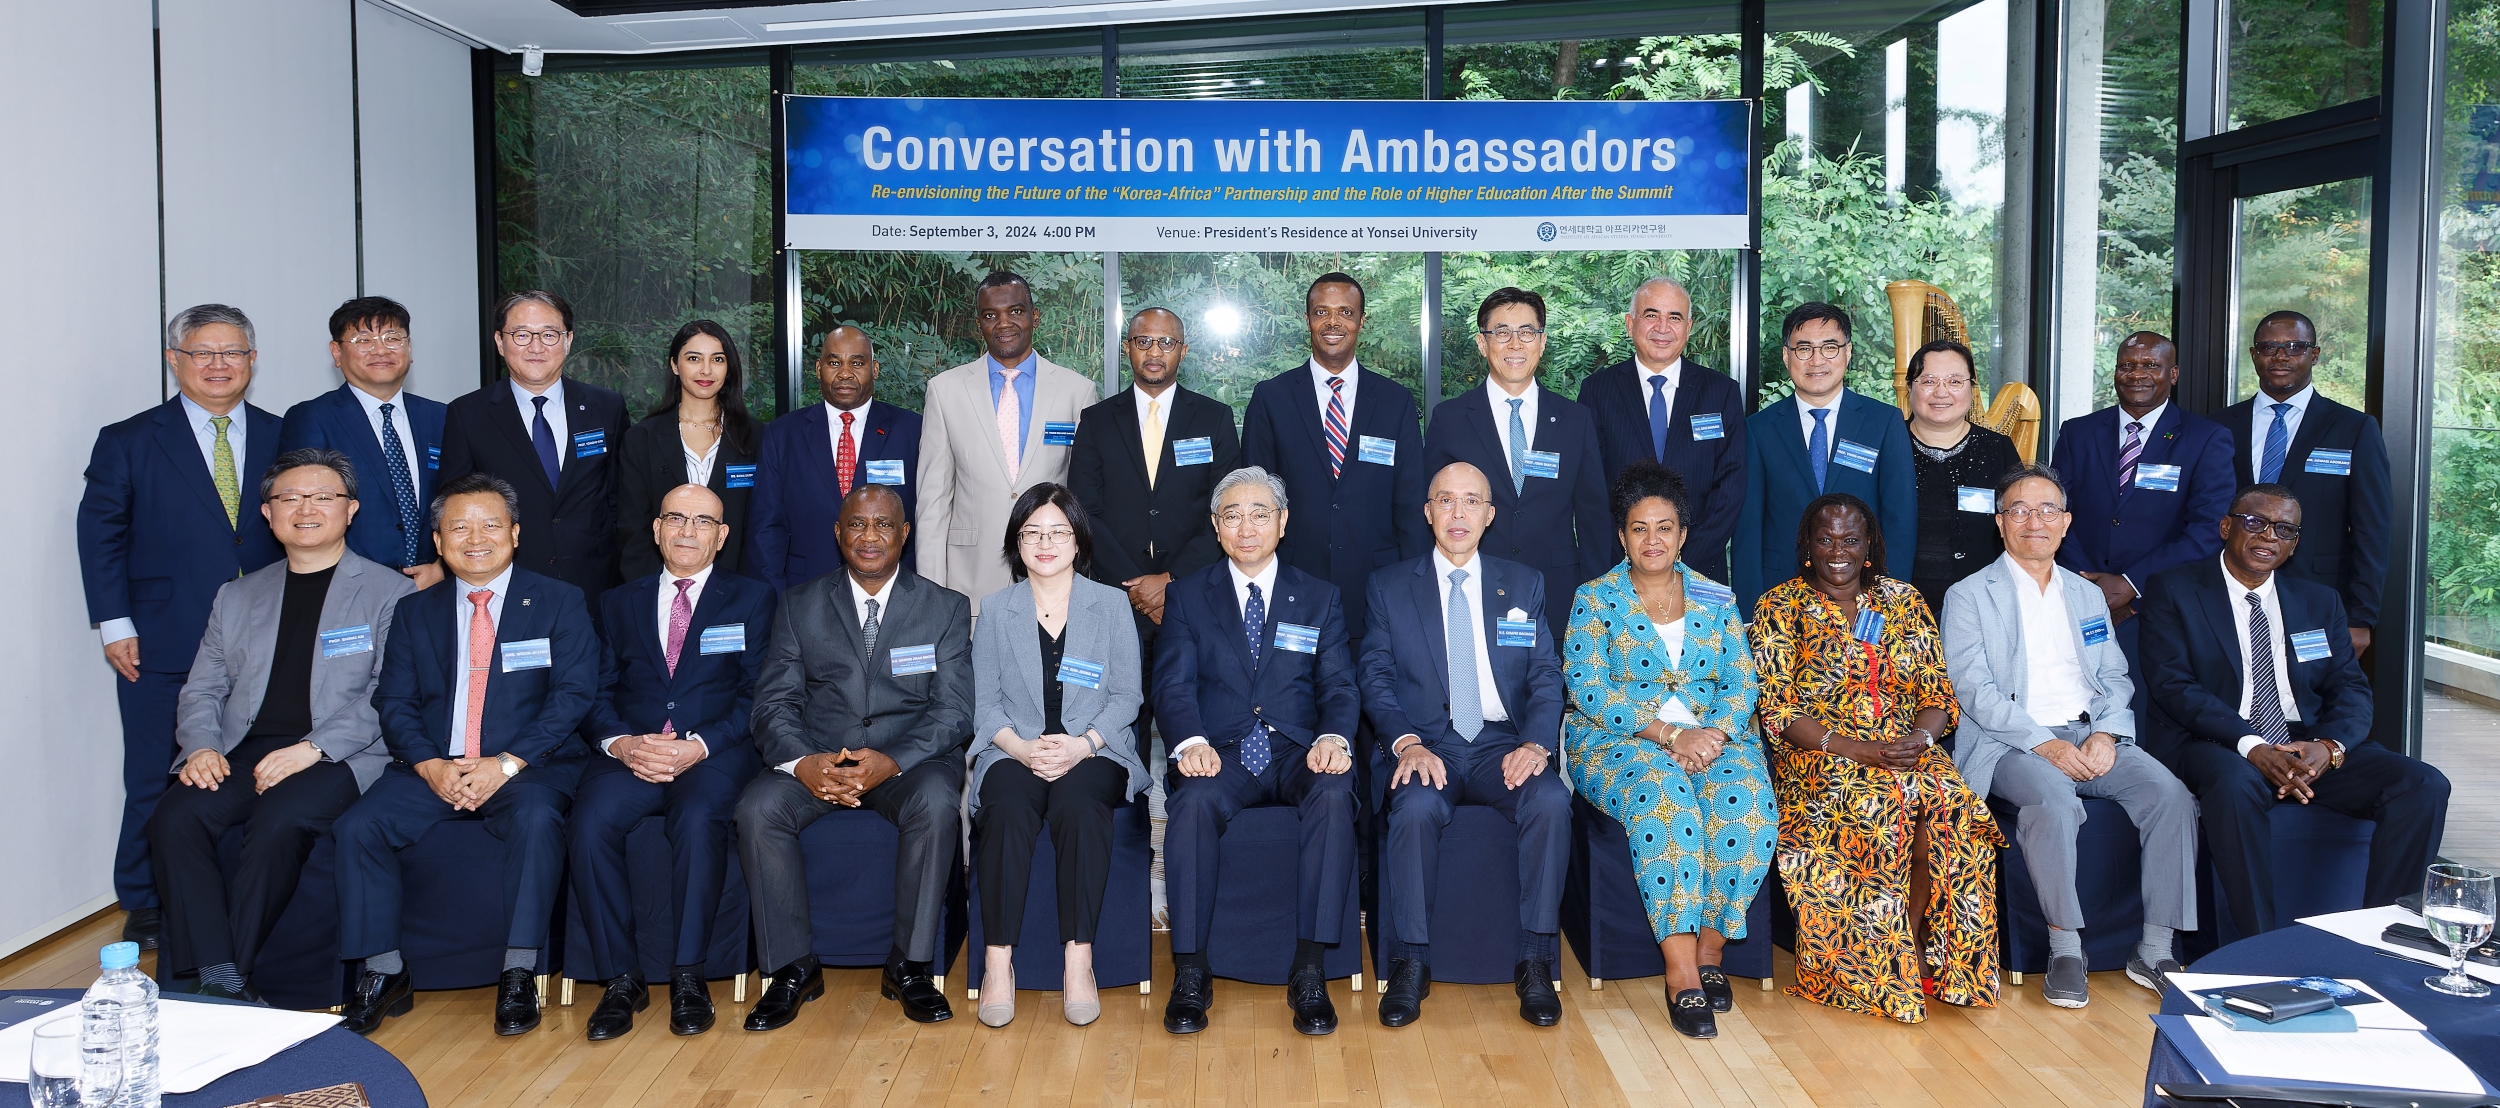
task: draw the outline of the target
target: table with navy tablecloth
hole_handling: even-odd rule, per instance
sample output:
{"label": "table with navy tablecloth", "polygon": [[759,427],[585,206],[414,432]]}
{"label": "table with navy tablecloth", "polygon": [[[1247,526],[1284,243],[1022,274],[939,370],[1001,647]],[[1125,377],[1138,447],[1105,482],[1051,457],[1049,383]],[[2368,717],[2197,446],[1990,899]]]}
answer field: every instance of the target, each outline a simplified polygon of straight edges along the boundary
{"label": "table with navy tablecloth", "polygon": [[[361,1082],[374,1108],[425,1108],[427,1101],[413,1074],[390,1052],[341,1027],[333,1027],[259,1064],[229,1074],[193,1093],[164,1095],[164,1108],[225,1108],[268,1096],[283,1095],[350,1082]],[[26,1085],[0,1082],[0,1108],[24,1108],[31,1103]],[[81,990],[11,990],[74,999],[83,995]],[[163,1003],[190,1002],[171,997]]]}

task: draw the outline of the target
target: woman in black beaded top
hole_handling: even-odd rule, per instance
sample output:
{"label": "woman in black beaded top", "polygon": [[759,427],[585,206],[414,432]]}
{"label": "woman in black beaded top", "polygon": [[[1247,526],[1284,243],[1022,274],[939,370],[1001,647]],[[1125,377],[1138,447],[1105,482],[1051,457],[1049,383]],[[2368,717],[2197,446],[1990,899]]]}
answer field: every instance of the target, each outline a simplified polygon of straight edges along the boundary
{"label": "woman in black beaded top", "polygon": [[2002,552],[2002,540],[1995,525],[1992,490],[1999,476],[2022,462],[2011,438],[1970,422],[1977,386],[1972,352],[1960,342],[1943,339],[1927,343],[1914,354],[1908,366],[1911,407],[1908,424],[1918,499],[1918,542],[1909,577],[1932,611],[1939,611],[1946,591],[1958,581],[1995,561]]}

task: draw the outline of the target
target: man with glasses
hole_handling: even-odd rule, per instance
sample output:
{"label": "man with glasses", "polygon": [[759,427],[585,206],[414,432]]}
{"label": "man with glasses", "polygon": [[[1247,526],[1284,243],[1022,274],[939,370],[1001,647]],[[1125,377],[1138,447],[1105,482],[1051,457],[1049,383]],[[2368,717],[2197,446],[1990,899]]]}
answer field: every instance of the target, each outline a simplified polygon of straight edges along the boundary
{"label": "man with glasses", "polygon": [[2260,483],[2240,491],[2220,523],[2221,556],[2174,567],[2156,578],[2143,606],[2142,657],[2151,708],[2143,722],[2146,744],[2195,794],[2225,903],[2243,934],[2258,934],[2290,922],[2276,911],[2271,809],[2279,802],[2315,803],[2356,819],[2373,821],[2362,906],[2382,906],[2421,889],[2424,868],[2437,857],[2451,786],[2438,769],[2372,742],[2373,701],[2350,640],[2347,612],[2334,588],[2284,573],[2305,535],[2302,504],[2285,485]]}
{"label": "man with glasses", "polygon": [[2369,650],[2378,617],[2392,543],[2393,517],[2390,467],[2381,427],[2373,417],[2319,394],[2312,377],[2321,352],[2314,324],[2302,313],[2287,310],[2270,313],[2257,325],[2251,350],[2260,394],[2224,409],[2218,420],[2238,438],[2233,460],[2237,483],[2279,483],[2293,490],[2308,517],[2306,538],[2283,572],[2333,588],[2343,599],[2356,654]]}
{"label": "man with glasses", "polygon": [[1741,612],[1749,613],[1760,594],[1799,573],[1798,521],[1808,503],[1827,492],[1853,493],[1876,512],[1886,548],[1897,551],[1916,551],[1917,501],[1912,451],[1905,422],[1897,409],[1846,389],[1844,380],[1852,355],[1852,323],[1845,311],[1828,303],[1810,302],[1793,309],[1782,323],[1782,357],[1795,391],[1748,418],[1746,470],[1751,475],[1734,537],[1731,573]]}
{"label": "man with glasses", "polygon": [[267,520],[243,501],[243,475],[264,473],[279,452],[280,419],[243,400],[255,366],[253,327],[245,314],[224,304],[200,304],[177,313],[166,326],[164,355],[179,393],[176,397],[98,432],[75,522],[81,573],[90,619],[99,629],[104,654],[115,673],[122,728],[124,803],[112,881],[119,904],[129,913],[122,937],[153,950],[160,934],[160,905],[148,858],[147,822],[169,782],[175,751],[176,704],[220,587],[283,556]]}
{"label": "man with glasses", "polygon": [[576,791],[569,848],[571,888],[585,925],[594,979],[605,982],[603,994],[585,1026],[591,1042],[624,1035],[650,998],[635,937],[636,914],[628,877],[625,840],[642,817],[664,814],[672,861],[673,953],[667,980],[671,1032],[696,1035],[712,1027],[714,1014],[705,973],[726,872],[736,800],[761,766],[749,733],[749,718],[773,616],[775,592],[761,582],[716,569],[714,562],[729,537],[721,498],[704,485],[683,484],[666,495],[651,530],[664,564],[660,572],[608,591],[603,597],[600,691],[583,725],[602,757],[591,757]]}
{"label": "man with glasses", "polygon": [[[1728,546],[1748,490],[1746,408],[1741,390],[1731,378],[1686,358],[1686,345],[1694,324],[1691,296],[1679,282],[1659,275],[1635,288],[1624,322],[1634,356],[1590,375],[1581,382],[1577,401],[1589,411],[1597,430],[1605,489],[1634,460],[1656,461],[1684,477],[1694,494],[1691,536],[1682,553],[1685,563],[1713,581],[1728,581]],[[1610,527],[1601,529],[1611,565],[1618,541]]]}
{"label": "man with glasses", "polygon": [[345,382],[337,389],[297,404],[287,411],[280,433],[280,450],[329,449],[345,454],[365,479],[366,499],[348,533],[349,544],[361,557],[405,572],[419,589],[432,587],[444,575],[423,517],[441,467],[446,405],[405,391],[403,386],[412,366],[409,310],[390,298],[369,295],[348,300],[331,314],[329,353]]}
{"label": "man with glasses", "polygon": [[600,610],[599,595],[618,580],[615,509],[616,454],[629,424],[624,400],[613,391],[562,374],[574,340],[574,310],[565,299],[551,292],[533,290],[508,294],[496,308],[494,344],[509,377],[451,401],[445,417],[441,481],[473,473],[488,473],[510,484],[519,493],[522,542],[515,564],[580,588],[592,613]]}
{"label": "man with glasses", "polygon": [[753,529],[748,563],[755,575],[782,592],[842,567],[838,529],[842,501],[860,484],[884,484],[898,492],[907,522],[913,512],[922,425],[922,414],[874,399],[880,367],[869,334],[854,324],[837,324],[822,337],[814,366],[822,401],[767,424],[760,450],[750,515]]}
{"label": "man with glasses", "polygon": [[[1424,472],[1438,474],[1452,464],[1466,464],[1488,478],[1491,513],[1470,532],[1486,553],[1534,568],[1544,576],[1544,596],[1569,598],[1579,585],[1604,573],[1616,558],[1598,435],[1588,409],[1545,388],[1537,379],[1546,344],[1544,300],[1534,292],[1507,286],[1488,295],[1477,310],[1477,346],[1487,365],[1487,385],[1436,405],[1425,443]],[[1542,613],[1555,642],[1564,637],[1571,604],[1565,598]],[[1444,541],[1435,523],[1434,543]]]}
{"label": "man with glasses", "polygon": [[1943,603],[1942,638],[1948,673],[1964,712],[1953,754],[1958,769],[1974,793],[1998,796],[2019,809],[2014,831],[2049,927],[2044,997],[2054,1007],[2080,1008],[2089,1001],[2088,962],[2081,944],[2087,921],[2076,887],[2077,834],[2085,818],[2081,797],[2116,800],[2136,829],[2141,849],[2142,932],[2124,966],[2130,981],[2159,992],[2161,975],[2175,970],[2174,931],[2195,929],[2196,801],[2174,775],[2141,746],[2127,662],[2113,640],[2108,607],[2098,586],[2055,562],[2072,518],[2058,473],[2035,464],[2006,472],[1993,486],[1994,517],[2005,551],[1995,562],[1951,587]]}

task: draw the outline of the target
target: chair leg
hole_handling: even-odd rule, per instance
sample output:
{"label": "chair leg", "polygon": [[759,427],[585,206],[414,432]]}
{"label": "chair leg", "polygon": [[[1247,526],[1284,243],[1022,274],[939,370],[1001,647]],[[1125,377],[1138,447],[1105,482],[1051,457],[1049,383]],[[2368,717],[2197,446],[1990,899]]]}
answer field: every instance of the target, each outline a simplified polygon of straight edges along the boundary
{"label": "chair leg", "polygon": [[2009,971],[2008,978],[2010,984],[2018,987],[2023,984],[2024,974],[2019,971]]}
{"label": "chair leg", "polygon": [[748,978],[748,974],[742,971],[733,978],[733,1003],[742,1003],[746,1001]]}
{"label": "chair leg", "polygon": [[538,1006],[542,1009],[548,1005],[549,995],[549,975],[541,974],[535,977]]}
{"label": "chair leg", "polygon": [[1775,990],[1776,984],[1774,977],[1767,976],[1761,979],[1761,991],[1766,992],[1771,992]]}
{"label": "chair leg", "polygon": [[568,976],[561,979],[561,983],[559,987],[559,1002],[561,1006],[570,1007],[574,1005],[574,997],[575,981]]}
{"label": "chair leg", "polygon": [[1140,981],[1138,986],[1141,996],[1151,995],[1151,979]]}
{"label": "chair leg", "polygon": [[[1363,990],[1363,974],[1358,971],[1351,976],[1350,985],[1353,993],[1358,994]],[[1385,991],[1385,979],[1381,984],[1383,993]]]}
{"label": "chair leg", "polygon": [[966,991],[966,999],[970,1001],[978,1001],[980,989],[968,987]]}
{"label": "chair leg", "polygon": [[932,978],[935,988],[942,993],[945,987],[945,975],[933,975]]}
{"label": "chair leg", "polygon": [[1589,980],[1589,987],[1591,991],[1598,991],[1602,990],[1603,984],[1603,980],[1592,976]]}

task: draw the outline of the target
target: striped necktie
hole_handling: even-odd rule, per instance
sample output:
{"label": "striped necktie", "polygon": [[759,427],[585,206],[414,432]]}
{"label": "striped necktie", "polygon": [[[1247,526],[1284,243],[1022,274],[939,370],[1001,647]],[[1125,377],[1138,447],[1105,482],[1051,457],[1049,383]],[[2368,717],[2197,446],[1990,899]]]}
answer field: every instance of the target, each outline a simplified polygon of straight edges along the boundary
{"label": "striped necktie", "polygon": [[2143,449],[2141,436],[2142,426],[2141,421],[2130,421],[2127,425],[2125,439],[2119,461],[2118,486],[2122,489],[2133,488],[2136,463]]}
{"label": "striped necktie", "polygon": [[1332,478],[1341,476],[1348,438],[1348,425],[1343,400],[1344,378],[1331,376],[1328,382],[1331,393],[1324,420],[1329,452],[1331,459]]}
{"label": "striped necktie", "polygon": [[2250,723],[2256,728],[2258,736],[2270,744],[2280,746],[2290,741],[2275,674],[2277,659],[2270,622],[2265,612],[2260,594],[2248,591],[2244,596],[2248,607],[2247,673],[2250,684]]}

